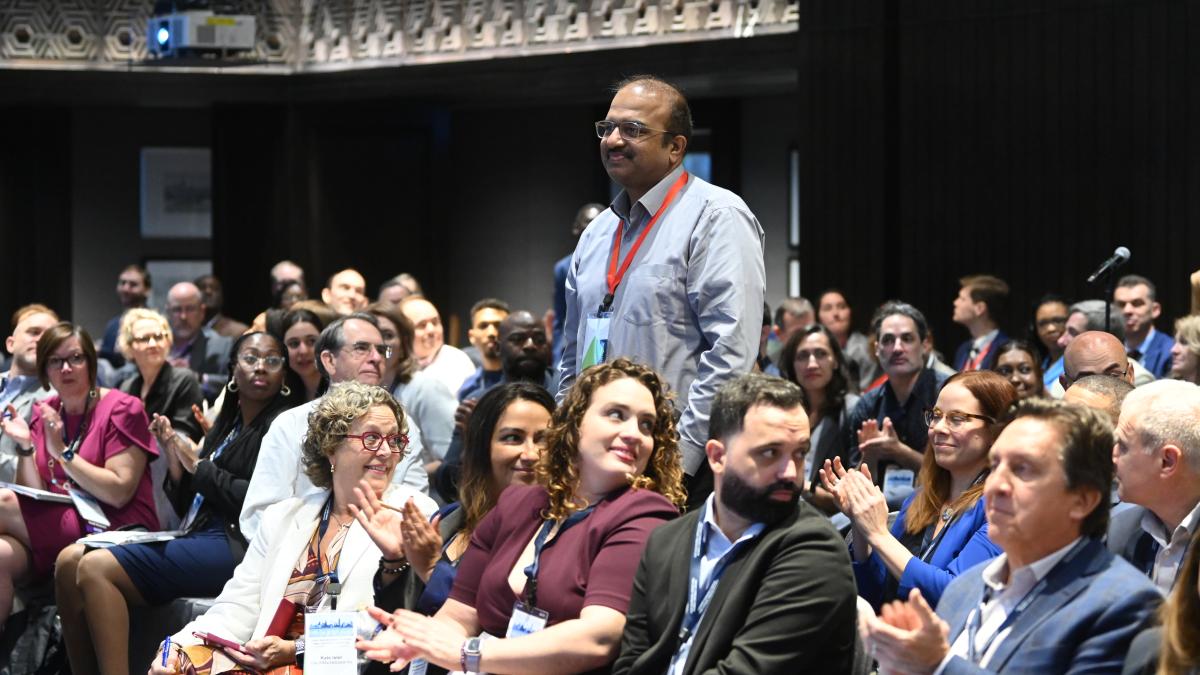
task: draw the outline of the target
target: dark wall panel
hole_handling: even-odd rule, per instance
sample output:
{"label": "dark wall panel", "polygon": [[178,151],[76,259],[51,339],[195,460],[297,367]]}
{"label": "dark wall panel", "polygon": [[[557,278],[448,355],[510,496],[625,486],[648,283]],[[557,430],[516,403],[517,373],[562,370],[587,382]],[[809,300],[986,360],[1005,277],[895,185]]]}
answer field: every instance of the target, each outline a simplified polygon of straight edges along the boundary
{"label": "dark wall panel", "polygon": [[[948,321],[959,275],[990,271],[1010,280],[1014,301],[1004,320],[1011,328],[1022,329],[1029,303],[1048,290],[1080,298],[1098,293],[1083,282],[1094,266],[1120,244],[1134,251],[1129,269],[1157,281],[1165,312],[1159,328],[1170,328],[1167,318],[1187,313],[1187,273],[1200,265],[1200,108],[1200,48],[1200,12],[1183,0],[1133,1],[994,2],[983,0],[849,1],[832,10],[823,1],[801,5],[809,21],[801,37],[801,142],[809,161],[806,175],[823,177],[806,183],[803,215],[807,233],[816,230],[835,240],[842,237],[846,199],[861,193],[868,204],[882,204],[853,235],[860,251],[831,244],[806,246],[805,287],[845,282],[861,305],[897,295],[924,307],[947,350],[966,333]],[[872,63],[879,57],[881,43],[885,62],[876,78],[830,80],[822,76],[845,62]],[[853,151],[855,141],[883,127],[885,139],[879,147]],[[848,154],[861,156],[865,170],[854,176],[843,171]],[[881,226],[895,246],[880,250],[873,235]],[[854,24],[864,14],[879,21]]]}

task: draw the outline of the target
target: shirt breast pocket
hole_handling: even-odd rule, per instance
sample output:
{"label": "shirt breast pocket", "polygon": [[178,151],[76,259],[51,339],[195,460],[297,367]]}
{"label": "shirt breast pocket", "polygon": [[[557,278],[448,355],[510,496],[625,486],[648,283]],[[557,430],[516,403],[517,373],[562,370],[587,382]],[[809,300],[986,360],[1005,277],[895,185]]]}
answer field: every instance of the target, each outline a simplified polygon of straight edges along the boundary
{"label": "shirt breast pocket", "polygon": [[661,264],[645,264],[630,270],[629,275],[625,281],[626,286],[622,301],[624,320],[633,326],[659,326],[686,323],[686,295],[683,282],[677,277],[678,267]]}

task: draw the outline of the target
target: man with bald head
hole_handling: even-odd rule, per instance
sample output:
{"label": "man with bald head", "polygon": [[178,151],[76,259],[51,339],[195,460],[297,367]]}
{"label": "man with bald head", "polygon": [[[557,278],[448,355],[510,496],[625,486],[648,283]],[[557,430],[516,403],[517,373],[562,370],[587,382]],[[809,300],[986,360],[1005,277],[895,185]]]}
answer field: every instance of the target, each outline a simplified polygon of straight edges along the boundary
{"label": "man with bald head", "polygon": [[201,290],[193,282],[180,282],[171,287],[167,296],[166,313],[173,335],[173,343],[168,359],[173,367],[191,369],[197,376],[206,399],[213,402],[228,379],[228,362],[233,340],[219,335],[203,325],[206,309]]}
{"label": "man with bald head", "polygon": [[712,490],[712,477],[704,451],[713,396],[724,383],[752,370],[757,355],[765,288],[762,226],[740,197],[688,173],[683,164],[693,125],[687,101],[679,89],[652,75],[637,75],[618,83],[606,117],[595,125],[601,160],[608,174],[623,190],[582,234],[570,264],[565,285],[566,304],[559,391],[560,399],[587,367],[622,356],[647,364],[660,373],[678,398],[680,446],[692,505],[700,505]]}
{"label": "man with bald head", "polygon": [[1076,380],[1089,375],[1103,375],[1123,379],[1132,385],[1134,381],[1134,373],[1123,345],[1116,337],[1109,333],[1100,331],[1089,331],[1081,334],[1070,343],[1064,353],[1064,371],[1060,378],[1060,384],[1067,390]]}
{"label": "man with bald head", "polygon": [[356,270],[352,268],[347,268],[336,273],[330,277],[325,288],[321,292],[322,301],[333,309],[341,316],[347,316],[366,307],[368,301],[366,295],[366,282],[363,276]]}

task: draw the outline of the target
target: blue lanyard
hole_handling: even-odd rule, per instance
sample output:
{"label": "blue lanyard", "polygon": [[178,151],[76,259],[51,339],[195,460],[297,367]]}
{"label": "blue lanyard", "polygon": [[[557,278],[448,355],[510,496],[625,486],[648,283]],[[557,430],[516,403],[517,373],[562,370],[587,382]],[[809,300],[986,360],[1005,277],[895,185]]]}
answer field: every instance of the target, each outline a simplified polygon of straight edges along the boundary
{"label": "blue lanyard", "polygon": [[545,520],[534,542],[534,555],[532,563],[525,568],[524,572],[528,580],[525,604],[530,608],[536,607],[537,578],[540,567],[540,560],[543,550],[554,541],[558,541],[567,530],[587,518],[595,508],[596,504],[591,504],[586,508],[570,515],[563,521],[554,540],[547,542],[547,538],[556,521],[552,520]]}
{"label": "blue lanyard", "polygon": [[999,635],[1014,623],[1044,589],[1049,582],[1051,574],[1060,566],[1069,564],[1090,541],[1085,537],[1073,547],[1064,558],[1059,561],[1022,599],[1006,617],[1004,621],[993,633],[985,643],[982,650],[977,652],[975,645],[977,632],[982,626],[982,617],[983,609],[991,599],[992,589],[985,585],[984,593],[982,601],[978,607],[974,609],[968,623],[968,657],[973,664],[979,664]]}
{"label": "blue lanyard", "polygon": [[753,541],[756,535],[740,540],[732,545],[719,560],[705,584],[701,582],[701,561],[707,548],[708,540],[708,529],[705,522],[709,504],[706,502],[700,513],[694,540],[693,552],[690,563],[688,601],[678,637],[681,645],[689,639],[709,606],[716,592],[719,580],[728,565],[742,548]]}
{"label": "blue lanyard", "polygon": [[335,562],[333,570],[327,570],[320,554],[320,542],[323,540],[328,528],[331,515],[333,496],[331,494],[324,507],[321,520],[318,527],[317,544],[317,551],[318,563],[322,574],[315,580],[319,583],[328,581],[327,582],[334,585],[338,584],[337,570]]}

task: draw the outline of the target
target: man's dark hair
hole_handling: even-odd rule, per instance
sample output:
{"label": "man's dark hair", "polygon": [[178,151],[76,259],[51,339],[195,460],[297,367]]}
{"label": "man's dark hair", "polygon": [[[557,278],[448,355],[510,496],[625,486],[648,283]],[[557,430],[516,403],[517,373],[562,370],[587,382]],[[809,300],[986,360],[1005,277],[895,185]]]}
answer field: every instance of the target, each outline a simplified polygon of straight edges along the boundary
{"label": "man's dark hair", "polygon": [[891,300],[880,306],[873,315],[871,322],[871,328],[874,336],[878,341],[883,321],[890,316],[899,315],[908,317],[915,323],[920,340],[924,341],[929,333],[928,324],[922,312],[912,305],[898,300]]}
{"label": "man's dark hair", "polygon": [[982,302],[986,304],[988,309],[988,317],[993,321],[997,321],[997,317],[1003,314],[1009,293],[1009,286],[1005,281],[995,276],[981,274],[962,277],[959,281],[961,287],[966,287],[973,302]]}
{"label": "man's dark hair", "polygon": [[469,314],[472,328],[474,327],[475,315],[480,311],[484,309],[492,309],[507,313],[511,313],[510,305],[502,300],[494,298],[485,298],[478,301],[472,306]]}
{"label": "man's dark hair", "polygon": [[1110,496],[1114,470],[1111,451],[1114,444],[1113,428],[1105,414],[1082,405],[1035,397],[1019,402],[1005,421],[1006,425],[1020,418],[1028,417],[1040,420],[1053,426],[1058,430],[1062,440],[1059,456],[1066,480],[1066,488],[1073,490],[1091,488],[1099,492],[1100,498],[1095,509],[1081,522],[1081,535],[1099,539],[1107,534],[1110,506]]}
{"label": "man's dark hair", "polygon": [[322,352],[329,351],[335,353],[345,345],[344,326],[346,321],[353,320],[361,320],[379,328],[378,319],[372,314],[365,312],[355,312],[346,316],[338,318],[331,322],[321,331],[315,346],[316,360],[318,368],[324,383],[329,381],[330,375],[326,370],[321,358]]}
{"label": "man's dark hair", "polygon": [[[614,94],[627,86],[637,83],[645,83],[652,87],[666,92],[671,95],[671,106],[667,131],[674,135],[683,135],[689,142],[693,134],[693,119],[687,99],[679,87],[657,76],[649,74],[637,74],[622,79],[613,86],[612,90]],[[667,145],[671,140],[669,136],[664,135],[663,145]]]}
{"label": "man's dark hair", "polygon": [[1134,274],[1129,274],[1120,278],[1117,283],[1117,288],[1125,288],[1134,287],[1138,285],[1146,285],[1148,288],[1148,299],[1152,302],[1156,301],[1156,286],[1151,280],[1143,276]]}
{"label": "man's dark hair", "polygon": [[152,284],[151,275],[145,267],[139,264],[129,264],[121,270],[121,274],[127,271],[135,271],[142,277],[144,286],[148,289],[152,288]]}
{"label": "man's dark hair", "polygon": [[581,207],[577,212],[572,225],[571,231],[573,238],[578,239],[593,219],[606,210],[606,206],[599,203],[588,203]]}
{"label": "man's dark hair", "polygon": [[740,376],[721,387],[716,394],[712,403],[708,439],[713,440],[724,440],[742,431],[746,414],[752,406],[762,404],[781,409],[788,410],[803,406],[803,394],[799,386],[781,378],[757,373],[753,373]]}

